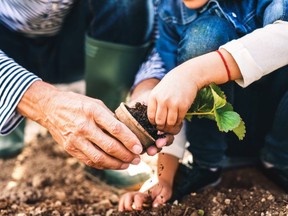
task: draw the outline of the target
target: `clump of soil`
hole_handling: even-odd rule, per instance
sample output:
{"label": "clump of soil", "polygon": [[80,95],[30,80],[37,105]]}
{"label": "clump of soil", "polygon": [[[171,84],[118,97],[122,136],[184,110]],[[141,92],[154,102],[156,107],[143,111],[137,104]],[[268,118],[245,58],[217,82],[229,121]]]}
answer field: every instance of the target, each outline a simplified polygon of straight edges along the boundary
{"label": "clump of soil", "polygon": [[155,140],[162,137],[164,135],[159,135],[155,125],[153,125],[149,122],[147,114],[147,107],[146,105],[139,102],[138,101],[135,105],[135,107],[130,107],[126,106],[127,109],[130,113],[139,123]]}

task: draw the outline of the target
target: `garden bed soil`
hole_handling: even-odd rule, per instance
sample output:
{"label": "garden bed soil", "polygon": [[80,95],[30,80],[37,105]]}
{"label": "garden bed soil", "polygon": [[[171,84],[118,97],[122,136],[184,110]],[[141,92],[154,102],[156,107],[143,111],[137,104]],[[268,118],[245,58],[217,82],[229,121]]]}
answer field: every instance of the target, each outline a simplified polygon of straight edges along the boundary
{"label": "garden bed soil", "polygon": [[103,215],[107,216],[112,215],[160,215],[172,216],[181,215],[190,215],[194,216],[200,214],[216,216],[231,215],[247,216],[252,215],[268,216],[269,215],[288,215],[288,196],[280,189],[265,177],[254,167],[249,167],[226,170],[223,175],[222,182],[215,188],[206,189],[203,191],[186,196],[183,200],[157,208],[123,213],[117,212],[117,206],[120,196],[126,190],[116,188],[100,180],[93,182],[85,177],[83,170],[84,166],[75,159],[71,157],[57,144],[56,144],[48,133],[42,131],[26,142],[26,146],[23,152],[15,158],[0,160],[0,215],[14,215],[18,216],[33,215]]}

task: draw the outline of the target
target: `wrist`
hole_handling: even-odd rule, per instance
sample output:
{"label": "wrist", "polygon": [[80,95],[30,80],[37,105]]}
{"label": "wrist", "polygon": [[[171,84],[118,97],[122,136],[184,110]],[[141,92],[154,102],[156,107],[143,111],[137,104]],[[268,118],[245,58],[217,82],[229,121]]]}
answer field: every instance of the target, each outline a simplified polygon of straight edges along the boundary
{"label": "wrist", "polygon": [[222,49],[218,51],[222,54],[223,60],[218,52],[211,52],[191,59],[181,65],[181,67],[186,67],[186,71],[189,70],[189,75],[188,80],[190,80],[197,86],[198,90],[212,83],[221,84],[226,83],[228,80],[227,68],[229,71],[229,76],[232,81],[238,78],[240,73],[238,66],[233,57],[226,51],[226,50]]}
{"label": "wrist", "polygon": [[46,117],[45,110],[49,103],[49,101],[56,97],[52,96],[54,95],[58,92],[57,88],[50,84],[46,83],[42,81],[35,81],[27,90],[24,94],[19,103],[17,107],[17,111],[22,115],[30,119],[43,125],[42,122]]}
{"label": "wrist", "polygon": [[151,91],[160,81],[160,80],[155,78],[152,78],[144,80],[137,85],[133,90],[131,93],[131,95],[130,100],[132,101],[139,97],[141,95],[145,94],[147,92]]}

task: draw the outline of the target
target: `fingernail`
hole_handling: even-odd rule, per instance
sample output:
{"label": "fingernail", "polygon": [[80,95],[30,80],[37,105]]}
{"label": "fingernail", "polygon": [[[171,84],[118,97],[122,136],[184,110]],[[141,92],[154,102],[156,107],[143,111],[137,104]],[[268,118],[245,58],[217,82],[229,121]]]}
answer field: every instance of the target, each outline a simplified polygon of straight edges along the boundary
{"label": "fingernail", "polygon": [[134,153],[137,154],[141,154],[142,150],[143,150],[141,145],[134,145],[133,148],[132,148]]}
{"label": "fingernail", "polygon": [[135,158],[131,163],[131,164],[136,165],[140,163],[140,158]]}

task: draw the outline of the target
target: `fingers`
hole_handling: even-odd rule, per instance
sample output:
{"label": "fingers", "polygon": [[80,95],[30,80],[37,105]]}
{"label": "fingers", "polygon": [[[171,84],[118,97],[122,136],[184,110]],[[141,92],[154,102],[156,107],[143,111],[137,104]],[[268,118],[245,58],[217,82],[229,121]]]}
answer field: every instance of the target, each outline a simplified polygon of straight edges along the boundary
{"label": "fingers", "polygon": [[180,131],[181,125],[186,113],[181,110],[181,113],[179,110],[177,104],[172,103],[168,101],[165,101],[161,103],[161,101],[156,99],[153,95],[150,95],[148,103],[147,112],[148,118],[151,123],[152,124],[156,125],[157,129],[164,132],[169,133],[176,134]]}
{"label": "fingers", "polygon": [[146,153],[151,156],[153,156],[160,152],[164,146],[168,146],[172,144],[174,140],[174,136],[170,134],[165,134],[164,137],[162,137],[156,140],[155,143],[156,146],[153,145],[146,149]]}
{"label": "fingers", "polygon": [[158,148],[161,148],[165,146],[168,146],[173,143],[174,139],[174,136],[170,134],[165,134],[165,137],[157,139],[155,142],[155,143]]}
{"label": "fingers", "polygon": [[148,199],[148,195],[143,193],[138,193],[134,196],[134,200],[133,207],[135,210],[142,210],[144,202],[146,202]]}
{"label": "fingers", "polygon": [[126,211],[131,211],[133,210],[132,205],[133,205],[134,195],[135,193],[133,192],[131,193],[127,193],[122,196],[119,201],[118,208],[119,211],[123,211],[128,210]]}
{"label": "fingers", "polygon": [[157,148],[157,147],[153,145],[153,146],[148,147],[146,151],[146,152],[149,156],[153,156],[160,152],[161,150],[161,148]]}
{"label": "fingers", "polygon": [[124,194],[120,199],[118,207],[119,212],[120,211],[127,211],[138,210],[142,210],[143,206],[143,203],[147,201],[148,197],[148,194],[146,194],[139,192],[131,192]]}
{"label": "fingers", "polygon": [[[118,140],[119,140],[118,144],[121,143],[126,147],[126,149],[132,153],[136,154],[140,154],[141,153],[143,149],[141,144],[139,140],[136,136],[132,131],[128,129],[129,128],[119,121],[113,116],[102,112],[102,110],[98,110],[95,112],[94,119],[96,123],[96,124],[108,133],[114,137]],[[115,152],[120,160],[124,160],[125,158],[125,154],[123,157],[122,153],[124,152]],[[109,139],[110,146],[116,143],[110,140],[112,139]],[[97,143],[96,140],[94,141],[93,139],[93,142]],[[93,137],[95,139],[97,139],[94,135]],[[102,148],[106,147],[102,145]]]}
{"label": "fingers", "polygon": [[98,128],[95,128],[94,133],[89,136],[89,140],[96,145],[104,152],[108,155],[117,159],[122,162],[127,163],[137,164],[141,161],[139,155],[134,154],[130,151],[120,142],[112,137],[108,135]]}
{"label": "fingers", "polygon": [[157,125],[156,122],[155,118],[156,118],[157,107],[157,103],[155,99],[150,95],[150,97],[148,99],[147,114],[149,120],[152,125]]}
{"label": "fingers", "polygon": [[158,206],[163,204],[167,202],[170,198],[170,196],[166,193],[164,192],[166,191],[161,191],[163,192],[156,196],[156,197],[152,204],[153,207],[158,207]]}
{"label": "fingers", "polygon": [[80,137],[76,137],[72,135],[71,135],[64,144],[64,148],[68,153],[77,158],[82,162],[89,166],[91,166],[98,169],[126,169],[129,165],[129,163],[124,163],[118,159],[109,155],[101,149],[93,144],[87,140]]}
{"label": "fingers", "polygon": [[156,207],[167,202],[171,197],[172,193],[172,188],[167,184],[163,182],[159,182],[156,188],[153,189],[155,190],[152,190],[151,198],[152,196],[153,200],[152,206],[155,207]]}

